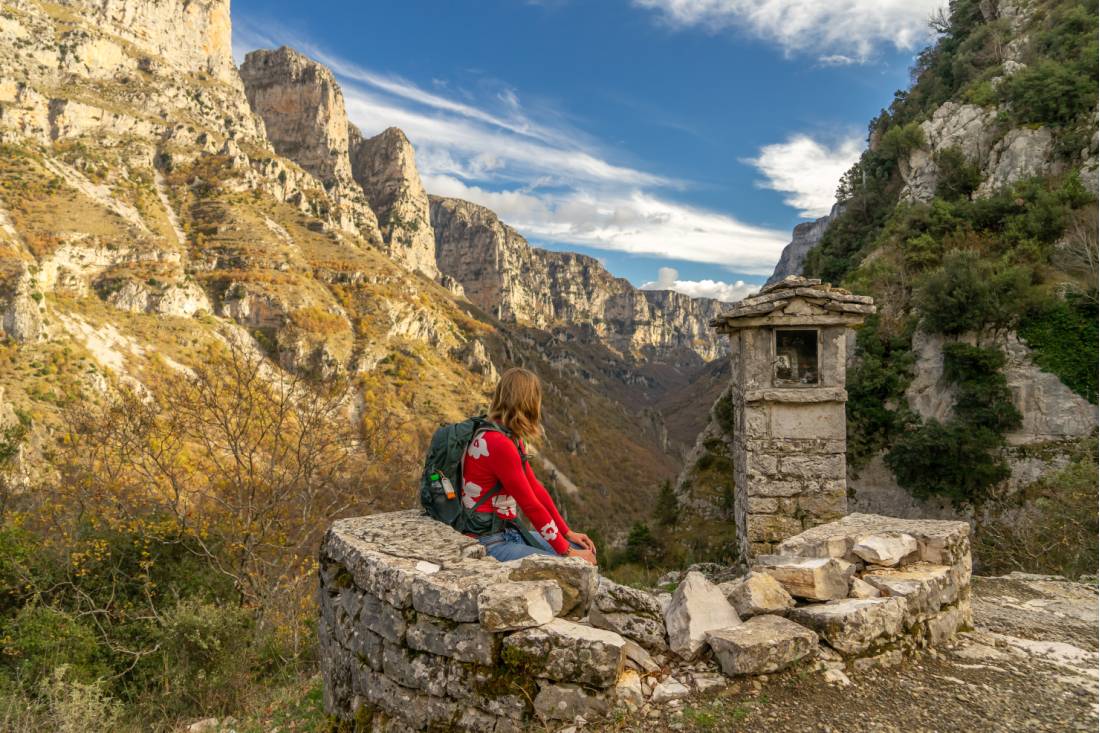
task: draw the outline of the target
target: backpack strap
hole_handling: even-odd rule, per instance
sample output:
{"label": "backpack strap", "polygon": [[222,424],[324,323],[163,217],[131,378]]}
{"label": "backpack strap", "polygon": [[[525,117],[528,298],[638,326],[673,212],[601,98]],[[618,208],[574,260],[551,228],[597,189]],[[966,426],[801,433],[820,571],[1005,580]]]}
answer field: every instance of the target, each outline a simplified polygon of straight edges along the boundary
{"label": "backpack strap", "polygon": [[[472,440],[476,439],[486,432],[493,431],[505,434],[516,448],[524,467],[529,466],[529,458],[525,450],[521,446],[520,441],[509,429],[483,415],[476,418],[480,424],[476,429]],[[491,498],[501,493],[503,486],[499,481],[495,486],[483,494],[467,512],[474,512]],[[509,524],[519,532],[528,546],[539,547],[528,530],[518,521],[514,521]],[[493,526],[491,533],[499,531],[506,525],[505,521],[500,519],[494,510],[492,514]],[[516,505],[517,520],[523,517],[522,510]]]}

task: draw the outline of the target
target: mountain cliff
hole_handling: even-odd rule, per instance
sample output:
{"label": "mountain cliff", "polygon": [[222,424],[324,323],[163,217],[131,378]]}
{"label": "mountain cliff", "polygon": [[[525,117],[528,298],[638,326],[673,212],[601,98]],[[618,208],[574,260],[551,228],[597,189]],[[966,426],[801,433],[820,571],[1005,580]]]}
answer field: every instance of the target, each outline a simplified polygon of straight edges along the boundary
{"label": "mountain cliff", "polygon": [[708,362],[723,353],[722,344],[707,322],[721,311],[721,303],[708,299],[695,299],[670,291],[642,291],[620,278],[613,277],[596,259],[573,253],[549,251],[531,247],[523,237],[486,208],[462,200],[431,197],[431,219],[435,233],[437,259],[441,270],[461,283],[470,300],[499,319],[548,328],[558,324],[581,324],[590,328],[594,336],[622,353],[665,357],[685,350]]}
{"label": "mountain cliff", "polygon": [[811,222],[797,224],[792,233],[792,240],[784,247],[772,275],[768,279],[764,285],[769,285],[782,280],[789,275],[796,275],[801,274],[806,256],[818,244],[831,223],[839,215],[841,208],[839,204],[834,204],[830,213]]}
{"label": "mountain cliff", "polygon": [[[582,486],[586,490],[560,497],[567,512],[610,536],[644,513],[661,477],[675,473],[688,433],[677,428],[670,437],[659,407],[664,396],[685,388],[720,350],[705,324],[720,306],[672,293],[642,292],[609,274],[594,259],[534,249],[485,209],[463,233],[443,218],[422,187],[411,142],[395,127],[367,139],[347,120],[341,89],[329,70],[289,48],[249,53],[238,74],[230,59],[228,3],[110,2],[56,4],[22,0],[5,4],[0,16],[0,351],[13,366],[0,377],[0,432],[27,420],[32,427],[19,454],[19,483],[25,491],[50,480],[49,444],[72,402],[110,403],[128,389],[157,396],[201,367],[209,350],[237,349],[262,360],[263,369],[320,384],[347,384],[346,405],[361,426],[401,424],[393,448],[379,452],[378,466],[403,477],[400,454],[418,455],[430,427],[482,409],[496,374],[509,365],[525,365],[541,374],[547,391],[547,437],[537,467],[555,488]],[[386,502],[412,502],[411,479]],[[483,269],[476,274],[454,263],[463,258]],[[501,299],[478,290],[493,282]],[[682,399],[671,410],[691,412]]]}

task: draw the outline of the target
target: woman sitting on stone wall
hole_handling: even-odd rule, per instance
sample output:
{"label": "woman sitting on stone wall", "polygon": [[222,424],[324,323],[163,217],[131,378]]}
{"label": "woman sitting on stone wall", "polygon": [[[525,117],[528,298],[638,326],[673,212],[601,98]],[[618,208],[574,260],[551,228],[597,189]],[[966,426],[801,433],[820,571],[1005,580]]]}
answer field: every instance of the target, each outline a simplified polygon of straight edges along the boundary
{"label": "woman sitting on stone wall", "polygon": [[[547,491],[535,476],[526,455],[526,443],[535,441],[542,436],[541,411],[542,390],[538,377],[527,369],[513,368],[504,373],[495,390],[488,418],[511,434],[490,430],[479,433],[470,444],[463,461],[463,480],[462,501],[467,508],[477,512],[495,513],[494,532],[478,537],[490,556],[502,561],[513,560],[535,554],[579,557],[592,564],[596,563],[596,546],[586,534],[570,530]],[[534,534],[521,530],[517,522],[520,510],[538,533]],[[489,501],[478,503],[482,495],[499,485],[501,490]]]}

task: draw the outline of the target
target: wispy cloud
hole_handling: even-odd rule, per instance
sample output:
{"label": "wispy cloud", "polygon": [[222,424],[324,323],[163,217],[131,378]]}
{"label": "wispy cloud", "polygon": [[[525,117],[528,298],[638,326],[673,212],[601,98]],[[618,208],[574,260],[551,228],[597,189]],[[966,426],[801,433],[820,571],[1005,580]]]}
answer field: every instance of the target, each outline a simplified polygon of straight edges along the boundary
{"label": "wispy cloud", "polygon": [[547,242],[646,254],[719,265],[746,274],[769,274],[788,237],[784,232],[750,225],[729,215],[681,204],[674,198],[690,184],[608,157],[598,142],[551,109],[527,104],[519,91],[503,83],[480,78],[473,92],[453,83],[434,83],[429,90],[401,77],[365,67],[319,47],[274,24],[257,25],[245,19],[234,27],[235,54],[242,59],[245,49],[289,44],[331,68],[342,86],[349,117],[368,136],[394,125],[402,129],[413,142],[425,188],[434,194],[464,198],[489,207],[523,234]]}
{"label": "wispy cloud", "polygon": [[785,203],[797,209],[803,218],[816,218],[827,214],[835,201],[835,193],[841,177],[859,157],[863,149],[863,140],[858,135],[844,138],[829,146],[803,134],[791,136],[786,142],[763,146],[756,157],[747,161],[756,167],[766,178],[757,185],[787,194],[784,198]]}
{"label": "wispy cloud", "polygon": [[640,286],[643,290],[671,290],[695,297],[701,297],[710,298],[725,302],[736,302],[746,297],[760,288],[759,284],[750,284],[740,280],[732,283],[712,280],[702,280],[698,281],[680,280],[678,271],[674,268],[668,267],[661,267],[658,271],[657,281],[648,282]]}
{"label": "wispy cloud", "polygon": [[808,52],[824,58],[841,56],[861,61],[869,59],[880,46],[889,45],[902,50],[912,50],[932,37],[928,21],[936,11],[947,6],[947,0],[820,0],[814,3],[803,0],[633,0],[636,6],[656,11],[665,22],[675,27],[700,27],[712,31],[737,28],[777,44],[787,53],[794,55]]}

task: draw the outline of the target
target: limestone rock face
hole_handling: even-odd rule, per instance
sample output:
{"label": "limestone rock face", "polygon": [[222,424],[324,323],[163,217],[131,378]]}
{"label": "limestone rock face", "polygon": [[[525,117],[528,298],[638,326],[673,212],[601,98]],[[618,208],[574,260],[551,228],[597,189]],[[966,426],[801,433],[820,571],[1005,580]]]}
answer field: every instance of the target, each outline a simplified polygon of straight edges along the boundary
{"label": "limestone rock face", "polygon": [[808,655],[816,647],[818,640],[817,633],[779,616],[763,615],[754,617],[737,627],[715,631],[708,636],[708,643],[715,653],[724,673],[729,676],[770,673],[780,671]]}
{"label": "limestone rock face", "polygon": [[364,139],[358,129],[349,124],[348,132],[351,174],[363,190],[379,222],[384,243],[390,256],[412,270],[418,271],[435,280],[439,274],[435,257],[435,237],[432,229],[428,197],[424,190],[416,167],[413,147],[402,131],[392,127],[369,139]]}
{"label": "limestone rock face", "polygon": [[643,291],[635,288],[626,280],[613,277],[596,259],[576,254],[533,249],[517,231],[502,223],[492,211],[467,201],[431,196],[431,224],[435,233],[437,262],[441,272],[459,282],[470,301],[499,319],[545,328],[558,324],[590,323],[591,337],[623,353],[667,353],[688,350],[709,361],[725,351],[726,345],[706,324],[722,310],[718,301],[692,298],[672,291]]}
{"label": "limestone rock face", "polygon": [[342,93],[332,73],[323,65],[286,46],[273,50],[259,50],[250,52],[239,69],[250,105],[264,121],[268,138],[277,153],[293,160],[324,183],[327,188],[349,184],[353,181],[349,152],[347,117]]}
{"label": "limestone rock face", "polygon": [[[1010,444],[1019,445],[1082,437],[1092,432],[1097,427],[1097,412],[1091,404],[1064,385],[1056,376],[1037,367],[1032,360],[1030,349],[1013,333],[1003,336],[998,345],[1007,357],[1003,371],[1016,407],[1022,415],[1022,426],[1005,436]],[[953,415],[954,391],[944,376],[944,336],[917,331],[914,335],[913,346],[917,359],[914,369],[915,377],[906,391],[907,403],[925,420],[936,419],[944,422]],[[973,335],[966,335],[963,340],[973,343]]]}
{"label": "limestone rock face", "polygon": [[340,208],[341,225],[375,243],[382,242],[376,216],[353,177],[349,151],[348,122],[342,93],[331,71],[321,64],[286,46],[273,50],[257,50],[248,54],[240,70],[248,100],[254,112],[263,120],[269,140],[277,153],[294,161],[317,179]]}
{"label": "limestone rock face", "polygon": [[741,623],[737,613],[719,588],[707,580],[700,572],[689,572],[676,590],[664,615],[671,650],[686,660],[696,657],[706,644],[707,634],[712,631],[736,626]]}
{"label": "limestone rock face", "polygon": [[772,275],[766,281],[765,286],[781,281],[789,275],[801,275],[807,253],[819,243],[829,225],[843,210],[843,206],[835,203],[828,215],[819,218],[812,222],[804,222],[795,226],[792,235],[792,240],[783,249]]}
{"label": "limestone rock face", "polygon": [[920,125],[925,137],[925,146],[912,150],[907,159],[903,159],[900,169],[905,185],[902,194],[902,199],[914,202],[927,202],[933,199],[938,171],[935,159],[937,154],[946,148],[956,148],[969,160],[981,166],[985,164],[992,144],[993,126],[996,111],[969,104],[962,104],[948,101],[937,108],[930,119]]}
{"label": "limestone rock face", "polygon": [[740,617],[746,618],[764,614],[782,614],[795,604],[794,600],[780,582],[767,573],[752,572],[738,580],[720,584],[719,587],[733,606]]}
{"label": "limestone rock face", "polygon": [[603,688],[615,684],[623,670],[625,641],[619,635],[609,631],[597,629],[559,618],[544,625],[527,629],[505,637],[502,656],[506,664],[524,669],[527,673],[553,680],[588,684]]}
{"label": "limestone rock face", "polygon": [[112,32],[185,70],[208,73],[223,81],[232,80],[235,76],[232,54],[230,8],[230,0],[159,0],[153,3],[146,0],[61,0],[62,4],[70,6],[110,27]]}
{"label": "limestone rock face", "polygon": [[1008,131],[991,149],[991,161],[985,178],[976,193],[980,196],[986,196],[1003,187],[1027,177],[1049,174],[1054,171],[1053,135],[1049,128],[1019,128]]}

